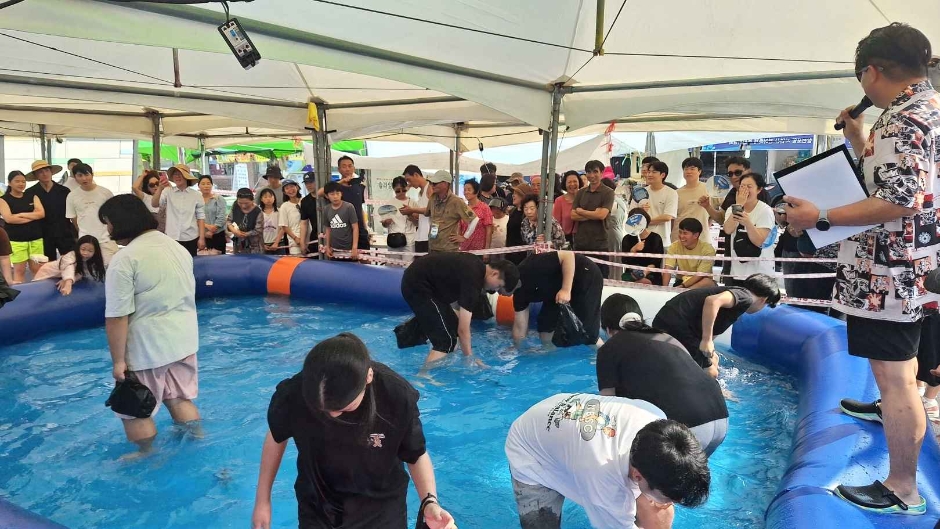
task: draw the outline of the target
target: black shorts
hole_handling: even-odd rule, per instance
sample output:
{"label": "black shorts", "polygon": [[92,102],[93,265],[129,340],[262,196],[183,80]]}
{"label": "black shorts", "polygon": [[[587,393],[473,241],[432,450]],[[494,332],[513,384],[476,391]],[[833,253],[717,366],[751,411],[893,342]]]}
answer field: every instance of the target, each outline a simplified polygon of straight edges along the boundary
{"label": "black shorts", "polygon": [[863,318],[849,315],[846,320],[847,324],[848,349],[850,355],[867,358],[871,360],[892,361],[906,361],[917,357],[921,335],[921,322],[896,322]]}
{"label": "black shorts", "polygon": [[[587,269],[581,270],[582,262],[578,264],[572,286],[571,308],[581,321],[589,336],[589,346],[597,342],[600,330],[600,311],[604,277],[598,265],[592,261],[587,260],[584,265]],[[558,325],[559,311],[558,305],[553,301],[543,302],[537,321],[537,330],[541,333],[550,333],[555,331]]]}
{"label": "black shorts", "polygon": [[421,329],[430,341],[433,350],[448,353],[453,352],[459,343],[457,332],[458,322],[458,317],[450,305],[434,299],[428,294],[421,292],[403,292],[403,296],[413,311]]}
{"label": "black shorts", "polygon": [[43,237],[44,254],[51,262],[66,254],[75,250],[76,237],[66,235],[68,236],[47,237]]}
{"label": "black shorts", "polygon": [[427,253],[429,250],[429,241],[415,241],[415,247],[414,251],[418,253]]}
{"label": "black shorts", "polygon": [[920,342],[917,355],[918,365],[917,380],[925,382],[928,386],[935,386],[940,385],[940,378],[930,373],[930,369],[936,369],[940,364],[940,315],[936,314],[930,314],[921,321],[921,327]]}
{"label": "black shorts", "polygon": [[358,244],[357,248],[360,250],[367,250],[371,249],[370,238],[368,231],[360,229],[359,233]]}
{"label": "black shorts", "polygon": [[198,238],[188,241],[176,241],[189,252],[191,256],[195,257],[198,249]]}
{"label": "black shorts", "polygon": [[299,523],[299,529],[371,529],[376,528],[403,529],[407,528],[407,509],[406,494],[392,498],[380,500],[358,496],[347,498],[344,502],[341,524],[334,525],[338,520],[328,522],[325,517],[315,505],[311,505],[304,501],[298,501]]}
{"label": "black shorts", "polygon": [[218,251],[222,253],[222,254],[226,253],[226,235],[224,231],[219,231],[214,235],[210,238],[206,240],[206,245],[207,249],[213,249]]}

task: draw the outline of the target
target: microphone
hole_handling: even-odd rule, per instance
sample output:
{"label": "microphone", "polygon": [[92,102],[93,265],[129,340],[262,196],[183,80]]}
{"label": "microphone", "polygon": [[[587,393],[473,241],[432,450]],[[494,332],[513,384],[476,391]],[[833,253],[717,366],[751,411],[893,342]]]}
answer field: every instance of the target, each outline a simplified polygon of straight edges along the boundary
{"label": "microphone", "polygon": [[[866,95],[848,114],[854,119],[858,118],[863,112],[873,105],[873,103]],[[845,122],[837,122],[834,127],[835,130],[842,130],[845,126]]]}

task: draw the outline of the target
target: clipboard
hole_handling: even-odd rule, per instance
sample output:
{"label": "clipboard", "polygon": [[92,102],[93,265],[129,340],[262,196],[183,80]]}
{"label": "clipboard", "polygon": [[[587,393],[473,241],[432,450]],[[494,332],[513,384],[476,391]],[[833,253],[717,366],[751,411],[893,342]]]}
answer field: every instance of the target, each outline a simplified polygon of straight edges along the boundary
{"label": "clipboard", "polygon": [[[832,209],[869,198],[868,190],[858,178],[858,168],[852,158],[846,145],[844,144],[784,169],[773,173],[785,195],[808,200],[822,210]],[[812,228],[805,231],[817,249],[830,244],[841,241],[875,227],[875,225],[867,226],[832,226],[829,230],[824,232]]]}

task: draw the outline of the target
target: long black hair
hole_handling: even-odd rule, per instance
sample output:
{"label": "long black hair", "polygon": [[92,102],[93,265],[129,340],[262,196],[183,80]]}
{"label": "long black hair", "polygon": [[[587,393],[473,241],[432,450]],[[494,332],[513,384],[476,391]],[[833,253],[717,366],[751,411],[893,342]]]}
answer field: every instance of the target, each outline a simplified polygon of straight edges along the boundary
{"label": "long black hair", "polygon": [[[86,235],[79,238],[75,243],[74,250],[76,259],[75,268],[75,273],[85,277],[90,277],[96,281],[103,282],[105,278],[105,267],[102,254],[98,240],[94,236]],[[80,253],[80,249],[83,244],[89,244],[93,246],[94,252],[93,256],[88,260],[86,270],[86,264],[82,258]]]}
{"label": "long black hair", "polygon": [[[367,347],[356,335],[349,333],[341,333],[336,336],[320,342],[310,351],[305,359],[301,375],[302,381],[302,394],[306,405],[312,412],[323,414],[328,418],[348,425],[358,425],[362,437],[361,442],[366,442],[368,430],[372,428],[376,415],[376,406],[372,385],[367,383],[368,373],[372,366],[372,361]],[[341,416],[336,418],[330,417],[329,412],[342,410],[357,398],[362,391],[366,393],[357,411],[350,413],[358,419],[354,422],[344,420]]]}
{"label": "long black hair", "polygon": [[262,201],[263,197],[267,194],[269,194],[275,199],[272,205],[274,213],[278,211],[276,196],[275,192],[269,188],[263,188],[260,192],[258,198],[259,207],[264,211],[264,205]]}
{"label": "long black hair", "polygon": [[626,330],[646,333],[657,334],[662,332],[646,324],[644,320],[642,311],[638,303],[630,296],[623,294],[616,293],[610,295],[601,306],[601,326],[606,330],[612,329],[617,330]]}
{"label": "long black hair", "polygon": [[104,224],[111,224],[110,234],[113,241],[130,241],[148,230],[154,230],[158,228],[157,220],[140,199],[131,194],[122,194],[114,196],[101,205],[98,212],[99,221]]}

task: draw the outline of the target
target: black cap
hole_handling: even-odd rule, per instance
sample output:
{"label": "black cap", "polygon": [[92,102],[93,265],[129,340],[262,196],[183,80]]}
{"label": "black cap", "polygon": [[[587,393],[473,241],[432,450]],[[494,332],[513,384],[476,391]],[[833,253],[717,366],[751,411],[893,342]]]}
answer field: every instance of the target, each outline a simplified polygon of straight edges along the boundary
{"label": "black cap", "polygon": [[313,171],[309,171],[304,174],[303,178],[303,182],[306,183],[316,182],[316,176],[314,172]]}

